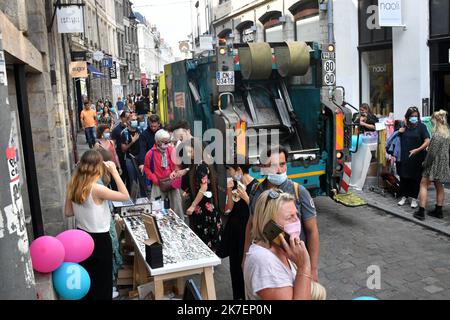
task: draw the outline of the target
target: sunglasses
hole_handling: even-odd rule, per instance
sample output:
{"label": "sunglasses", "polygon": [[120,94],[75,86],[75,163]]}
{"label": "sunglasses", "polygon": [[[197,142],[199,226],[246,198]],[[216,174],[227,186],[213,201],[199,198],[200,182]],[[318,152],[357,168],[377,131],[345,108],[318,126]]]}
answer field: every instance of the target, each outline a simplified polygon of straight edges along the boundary
{"label": "sunglasses", "polygon": [[265,211],[270,200],[275,200],[279,198],[283,192],[282,190],[278,189],[271,189],[268,194],[268,196],[265,203],[264,210]]}

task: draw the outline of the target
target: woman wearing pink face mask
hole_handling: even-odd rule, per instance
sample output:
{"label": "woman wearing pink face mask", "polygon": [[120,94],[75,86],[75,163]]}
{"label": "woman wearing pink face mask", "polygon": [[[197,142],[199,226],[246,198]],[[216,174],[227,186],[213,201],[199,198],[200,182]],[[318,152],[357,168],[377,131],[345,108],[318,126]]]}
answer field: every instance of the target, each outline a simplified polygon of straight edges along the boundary
{"label": "woman wearing pink face mask", "polygon": [[[272,189],[264,192],[259,198],[255,208],[255,213],[253,217],[253,225],[252,234],[254,241],[247,254],[244,265],[244,278],[247,300],[298,300],[325,299],[325,289],[317,283],[312,282],[310,257],[304,243],[300,238],[301,225],[297,213],[294,196],[277,189]],[[282,230],[289,235],[289,243],[281,236],[271,242],[264,230],[269,223],[274,223]]]}

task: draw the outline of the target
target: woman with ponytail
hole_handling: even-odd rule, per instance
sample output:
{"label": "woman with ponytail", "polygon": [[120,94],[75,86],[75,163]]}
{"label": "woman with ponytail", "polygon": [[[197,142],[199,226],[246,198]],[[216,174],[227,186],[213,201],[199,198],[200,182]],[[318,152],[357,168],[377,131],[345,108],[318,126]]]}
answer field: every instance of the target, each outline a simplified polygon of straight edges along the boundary
{"label": "woman with ponytail", "polygon": [[420,203],[419,211],[413,215],[414,217],[420,220],[425,220],[425,208],[427,203],[428,187],[432,181],[435,186],[437,194],[436,198],[437,202],[434,210],[428,213],[428,215],[441,219],[443,218],[443,214],[442,210],[444,201],[444,188],[443,183],[450,182],[449,153],[450,134],[447,122],[447,111],[441,110],[437,112],[434,112],[431,119],[433,127],[433,135],[428,149],[428,153],[424,162],[423,163],[423,172],[420,187],[419,199]]}

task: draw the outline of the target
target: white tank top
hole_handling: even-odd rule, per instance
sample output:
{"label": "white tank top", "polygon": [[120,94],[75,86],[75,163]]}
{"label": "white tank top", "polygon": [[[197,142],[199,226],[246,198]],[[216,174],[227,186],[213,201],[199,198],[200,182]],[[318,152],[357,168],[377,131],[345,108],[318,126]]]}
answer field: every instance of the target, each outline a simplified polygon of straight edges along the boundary
{"label": "white tank top", "polygon": [[80,205],[73,202],[72,201],[77,228],[79,228],[90,233],[102,233],[109,232],[110,229],[111,215],[110,209],[107,201],[103,201],[102,205],[97,205],[94,201],[92,195],[92,189],[87,199],[84,203]]}

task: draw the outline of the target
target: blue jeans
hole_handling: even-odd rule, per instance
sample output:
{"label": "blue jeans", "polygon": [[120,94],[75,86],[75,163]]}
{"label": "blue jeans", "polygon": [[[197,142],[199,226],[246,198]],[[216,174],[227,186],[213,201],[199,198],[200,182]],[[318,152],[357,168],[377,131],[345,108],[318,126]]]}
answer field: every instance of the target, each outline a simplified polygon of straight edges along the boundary
{"label": "blue jeans", "polygon": [[91,149],[95,144],[96,137],[95,139],[96,128],[95,127],[91,127],[89,128],[85,128],[85,133],[87,141],[88,144]]}

